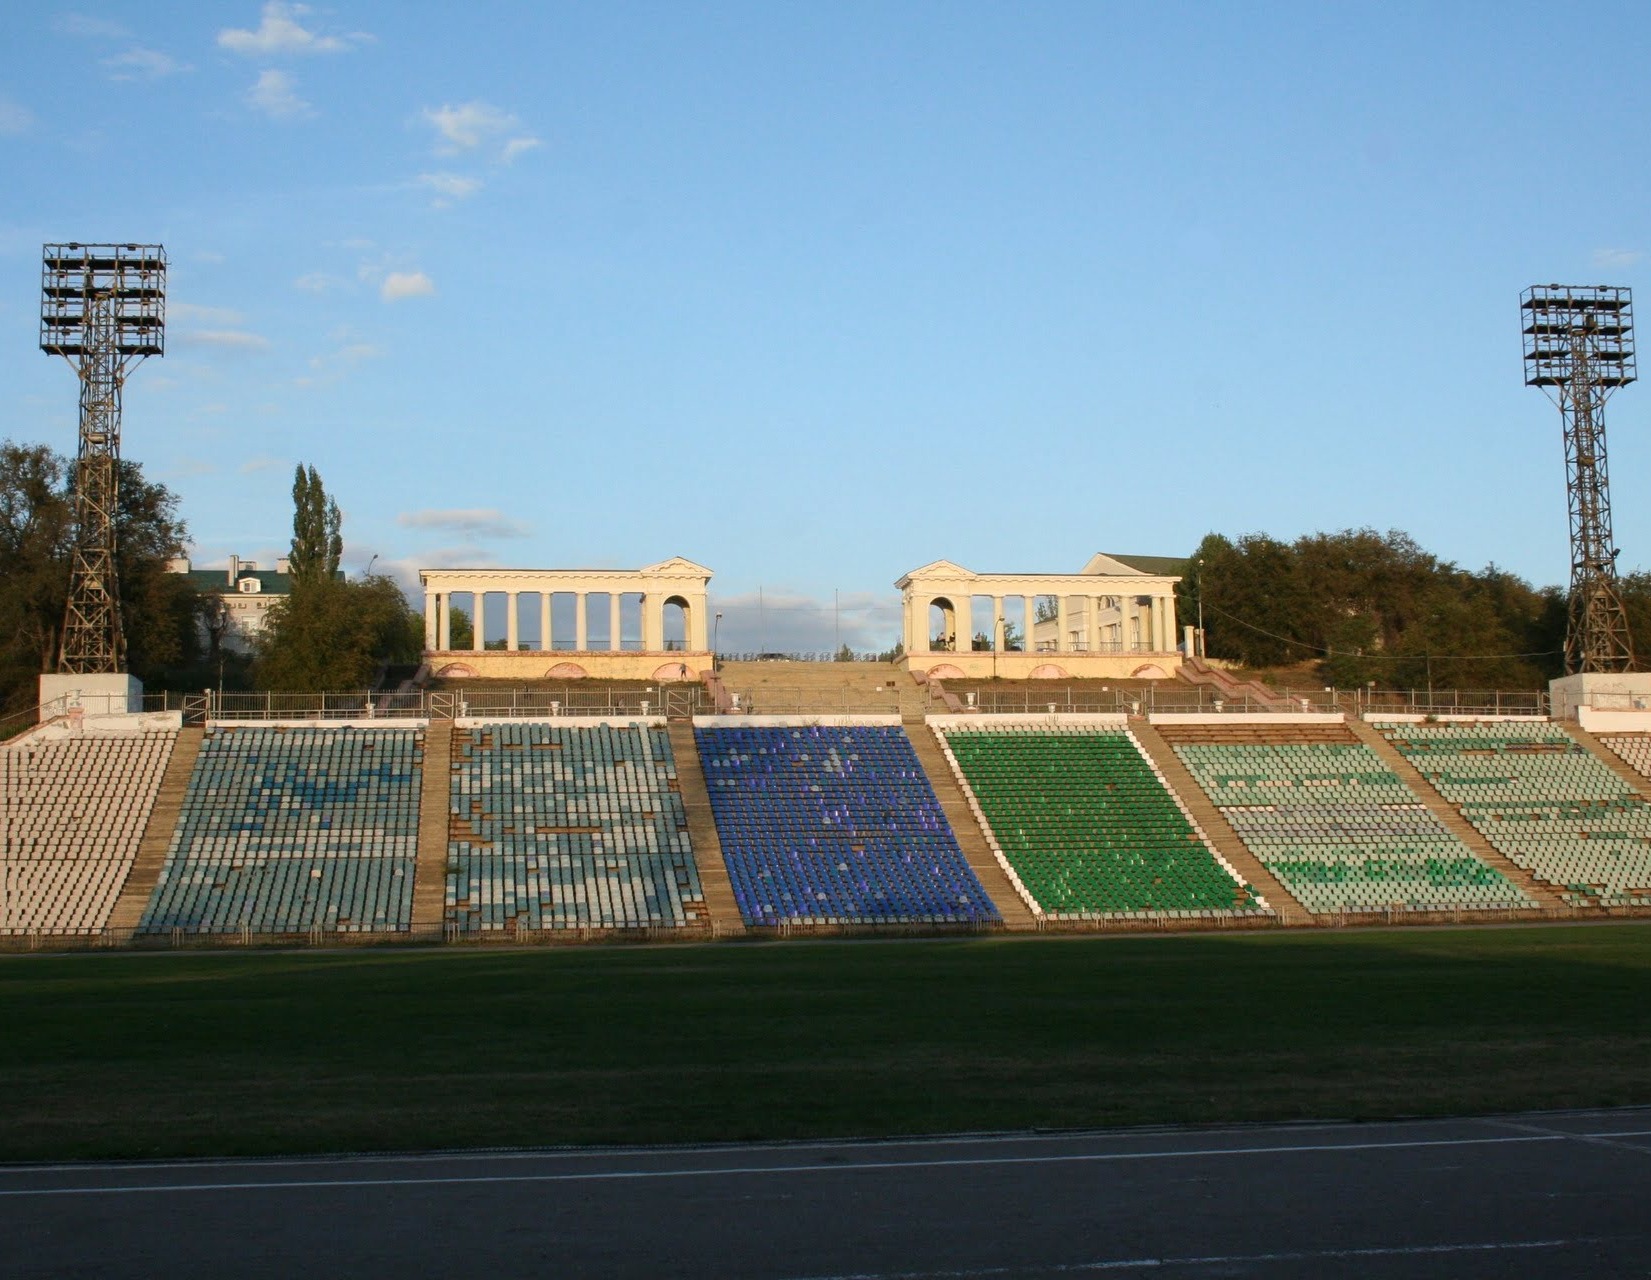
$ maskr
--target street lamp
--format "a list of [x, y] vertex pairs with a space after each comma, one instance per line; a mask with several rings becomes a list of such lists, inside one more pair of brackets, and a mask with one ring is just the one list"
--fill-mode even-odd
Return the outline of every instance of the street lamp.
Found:
[[1198, 568], [1197, 583], [1197, 613], [1198, 619], [1197, 642], [1197, 655], [1201, 660], [1207, 656], [1204, 635], [1204, 625], [1202, 595], [1202, 576], [1204, 561], [1200, 557], [1196, 563]]
[[714, 615], [713, 636], [713, 670], [720, 670], [718, 638], [721, 622], [723, 615], [720, 611]]
[[363, 579], [370, 576], [373, 565], [379, 557], [379, 553], [374, 553], [363, 572], [361, 576]]

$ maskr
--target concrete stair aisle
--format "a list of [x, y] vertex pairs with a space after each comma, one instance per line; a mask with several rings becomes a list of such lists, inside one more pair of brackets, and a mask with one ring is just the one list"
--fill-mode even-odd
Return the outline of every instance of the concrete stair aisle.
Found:
[[1347, 725], [1357, 738], [1376, 753], [1392, 772], [1396, 774], [1462, 844], [1482, 861], [1495, 869], [1529, 897], [1545, 908], [1563, 908], [1568, 905], [1550, 888], [1539, 882], [1527, 871], [1519, 867], [1498, 850], [1461, 815], [1460, 811], [1440, 794], [1402, 753], [1380, 733], [1363, 720], [1349, 717]]
[[426, 731], [420, 798], [419, 830], [413, 894], [411, 927], [414, 934], [441, 935], [445, 919], [445, 899], [450, 827], [450, 791], [454, 726], [450, 720], [431, 720]]
[[144, 911], [158, 883], [158, 877], [180, 818], [188, 782], [204, 740], [204, 729], [183, 727], [175, 740], [132, 867], [110, 916], [108, 928], [112, 931], [135, 931], [141, 923]]
[[928, 778], [949, 824], [968, 863], [997, 907], [1007, 929], [1021, 931], [1036, 930], [1037, 920], [997, 861], [963, 792], [931, 729], [921, 723], [907, 723], [905, 731]]
[[723, 663], [720, 679], [729, 691], [739, 694], [741, 707], [754, 706], [756, 714], [803, 714], [898, 713], [907, 718], [921, 715], [925, 705], [924, 694], [905, 670], [878, 661], [857, 663], [775, 661]]
[[1313, 917], [1247, 847], [1183, 764], [1170, 745], [1145, 717], [1131, 717], [1128, 727], [1211, 843], [1241, 876], [1264, 897], [1283, 924], [1309, 924]]
[[706, 785], [691, 724], [684, 722], [671, 722], [668, 730], [681, 796], [688, 822], [688, 832], [714, 936], [731, 936], [746, 933], [746, 928], [737, 904], [712, 813]]
[[1561, 726], [1565, 732], [1624, 780], [1635, 796], [1651, 802], [1651, 782], [1620, 757], [1591, 732], [1574, 723], [1566, 723]]

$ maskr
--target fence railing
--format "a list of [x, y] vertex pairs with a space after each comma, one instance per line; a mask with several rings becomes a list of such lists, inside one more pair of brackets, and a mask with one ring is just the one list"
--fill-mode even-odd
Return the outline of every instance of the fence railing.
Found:
[[[712, 697], [702, 685], [682, 684], [643, 690], [496, 690], [474, 689], [300, 693], [227, 691], [145, 693], [142, 710], [182, 712], [186, 724], [223, 721], [598, 717], [649, 715], [675, 718], [716, 713]], [[1367, 688], [1279, 691], [1284, 703], [1264, 704], [1249, 696], [1228, 695], [1216, 688], [1159, 681], [1131, 689], [1048, 688], [1035, 681], [1013, 689], [996, 688], [960, 694], [961, 711], [988, 714], [1318, 713], [1424, 715], [1547, 716], [1551, 709], [1546, 691], [1372, 690]], [[741, 691], [733, 714], [888, 714], [913, 701], [892, 684], [881, 695], [846, 687], [843, 691], [779, 688]], [[0, 720], [0, 740], [28, 728], [40, 718], [37, 711], [23, 710]], [[86, 712], [98, 714], [98, 706], [85, 705]], [[943, 709], [925, 702], [927, 711]]]

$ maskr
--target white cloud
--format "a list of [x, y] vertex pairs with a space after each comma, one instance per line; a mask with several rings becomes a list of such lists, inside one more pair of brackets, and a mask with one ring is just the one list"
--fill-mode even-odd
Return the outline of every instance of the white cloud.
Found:
[[63, 15], [54, 22], [54, 28], [63, 34], [79, 37], [102, 39], [126, 39], [132, 33], [119, 22], [72, 12]]
[[240, 326], [244, 319], [243, 314], [232, 309], [198, 305], [186, 302], [174, 301], [168, 304], [169, 319], [173, 321], [196, 321], [221, 326]]
[[325, 294], [347, 283], [340, 278], [324, 272], [308, 272], [294, 280], [294, 287], [303, 291], [318, 294]]
[[245, 460], [237, 469], [240, 475], [249, 475], [279, 467], [284, 467], [288, 464], [286, 459], [264, 454], [259, 454]]
[[0, 95], [0, 135], [19, 135], [26, 132], [32, 127], [34, 120], [33, 114], [28, 108]]
[[1595, 251], [1592, 257], [1593, 265], [1598, 268], [1615, 270], [1630, 267], [1641, 261], [1645, 257], [1644, 251], [1619, 248], [1604, 248]]
[[530, 531], [527, 525], [504, 516], [497, 508], [475, 508], [471, 509], [427, 509], [405, 512], [397, 516], [397, 523], [403, 527], [424, 530], [436, 530], [469, 539], [525, 537]]
[[121, 81], [141, 79], [155, 80], [171, 75], [193, 71], [192, 67], [161, 51], [140, 47], [135, 47], [121, 53], [102, 59], [101, 63], [113, 72], [112, 78]]
[[446, 172], [420, 174], [417, 180], [418, 184], [435, 192], [438, 197], [436, 203], [440, 208], [451, 202], [467, 198], [481, 188], [483, 184], [479, 178]]
[[540, 144], [537, 138], [520, 134], [521, 122], [514, 114], [478, 100], [456, 105], [445, 104], [437, 108], [424, 108], [422, 117], [436, 132], [434, 151], [441, 155], [454, 155], [498, 146], [497, 158], [506, 164]]
[[386, 353], [386, 349], [375, 343], [355, 339], [350, 335], [335, 332], [332, 338], [342, 344], [333, 351], [311, 357], [308, 363], [314, 375], [298, 377], [296, 385], [306, 388], [326, 387], [338, 383], [353, 368], [367, 361], [382, 358]]
[[428, 275], [421, 271], [412, 272], [391, 272], [385, 276], [381, 288], [381, 296], [387, 303], [409, 298], [434, 295], [436, 291], [434, 283]]
[[541, 140], [531, 136], [523, 136], [510, 139], [505, 145], [500, 157], [501, 161], [506, 164], [512, 163], [518, 156], [542, 145]]
[[763, 591], [710, 599], [710, 611], [723, 614], [718, 637], [719, 648], [725, 653], [753, 652], [828, 653], [843, 642], [858, 652], [880, 652], [890, 647], [899, 640], [902, 607], [897, 595], [861, 592], [843, 593], [837, 600], [817, 599], [782, 587]]
[[254, 30], [227, 28], [220, 30], [217, 36], [218, 45], [235, 53], [251, 57], [295, 56], [341, 53], [370, 38], [361, 32], [347, 36], [323, 35], [305, 27], [299, 20], [311, 11], [307, 5], [269, 0], [262, 8], [260, 26]]
[[271, 344], [263, 336], [242, 330], [228, 329], [207, 329], [185, 331], [177, 335], [177, 341], [185, 346], [215, 348], [224, 350], [249, 352], [267, 350]]
[[276, 70], [266, 70], [261, 72], [257, 81], [247, 94], [246, 99], [251, 106], [273, 119], [286, 119], [308, 115], [311, 110], [310, 104], [297, 95], [293, 78], [287, 73]]

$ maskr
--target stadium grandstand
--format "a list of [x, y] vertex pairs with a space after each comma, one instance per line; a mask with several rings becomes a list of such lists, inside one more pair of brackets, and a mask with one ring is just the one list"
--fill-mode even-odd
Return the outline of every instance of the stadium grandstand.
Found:
[[1448, 920], [1569, 919], [1651, 912], [1651, 724], [1642, 708], [1583, 709], [1566, 717], [1398, 714], [1288, 696], [1193, 659], [1166, 676], [949, 677], [891, 662], [721, 662], [687, 682], [642, 675], [434, 676], [427, 667], [389, 698], [337, 695], [205, 698], [176, 713], [125, 715], [75, 707], [0, 747], [0, 946], [183, 945], [231, 942], [684, 940], [811, 932], [1268, 928]]

